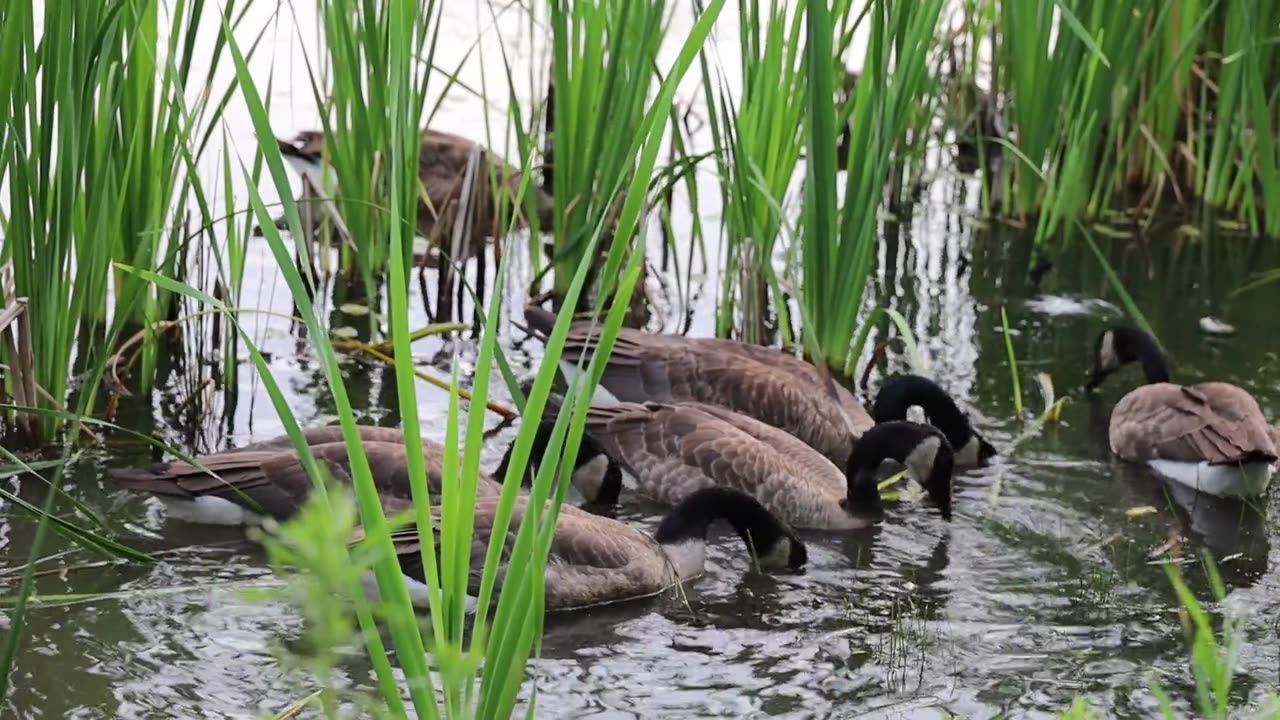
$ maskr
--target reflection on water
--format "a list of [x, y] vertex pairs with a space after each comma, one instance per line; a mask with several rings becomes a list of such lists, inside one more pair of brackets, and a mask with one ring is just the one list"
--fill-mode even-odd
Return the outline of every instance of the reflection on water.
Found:
[[[710, 548], [707, 576], [689, 587], [685, 598], [668, 597], [552, 618], [535, 669], [541, 717], [940, 717], [1051, 716], [1080, 694], [1116, 716], [1145, 717], [1153, 711], [1152, 675], [1186, 698], [1186, 651], [1162, 561], [1208, 549], [1221, 561], [1230, 606], [1249, 617], [1235, 693], [1241, 701], [1258, 700], [1280, 680], [1280, 492], [1255, 505], [1205, 498], [1109, 460], [1106, 413], [1139, 376], [1123, 372], [1090, 401], [1079, 395], [1093, 338], [1119, 305], [1089, 252], [1079, 247], [1064, 253], [1035, 296], [1026, 281], [1030, 244], [1004, 228], [979, 229], [955, 203], [969, 181], [937, 184], [907, 224], [886, 228], [866, 308], [886, 304], [908, 318], [935, 377], [973, 411], [983, 433], [1003, 450], [1025, 429], [1013, 415], [1013, 395], [998, 311], [1007, 308], [1029, 411], [1041, 408], [1033, 373], [1049, 373], [1059, 394], [1073, 394], [1061, 420], [987, 466], [960, 475], [955, 519], [947, 524], [923, 505], [894, 507], [883, 527], [845, 535], [810, 533], [810, 565], [803, 574], [773, 577], [748, 573], [736, 538], [722, 532]], [[235, 717], [280, 711], [313, 690], [305, 676], [282, 669], [272, 653], [298, 636], [298, 619], [287, 607], [245, 599], [243, 589], [277, 581], [238, 533], [166, 522], [156, 505], [103, 484], [103, 467], [152, 459], [147, 447], [124, 439], [109, 452], [79, 464], [76, 479], [87, 503], [107, 513], [122, 539], [149, 550], [168, 550], [156, 565], [102, 564], [53, 538], [37, 586], [42, 595], [109, 593], [33, 608], [5, 715], [40, 717]], [[1171, 354], [1176, 380], [1224, 379], [1250, 387], [1269, 417], [1280, 417], [1280, 366], [1270, 342], [1280, 331], [1272, 289], [1231, 297], [1255, 268], [1280, 265], [1273, 246], [1244, 240], [1192, 243], [1154, 235], [1144, 251], [1116, 242], [1103, 247]], [[209, 347], [192, 346], [161, 372], [161, 393], [122, 402], [119, 422], [194, 451], [236, 446], [280, 432], [268, 398], [244, 357], [236, 393], [211, 392], [202, 379], [221, 366]], [[334, 418], [321, 373], [298, 329], [276, 317], [246, 317], [301, 423], [318, 425]], [[344, 359], [343, 376], [365, 423], [398, 424], [393, 376], [384, 368]], [[288, 313], [290, 303], [263, 244], [251, 245], [244, 304]], [[712, 274], [690, 290], [694, 308], [667, 297], [663, 326], [710, 334], [717, 280]], [[6, 508], [0, 520], [0, 589], [10, 594], [33, 533], [33, 525]], [[474, 366], [474, 344], [428, 339], [415, 346], [419, 366], [445, 374], [455, 354], [465, 371]], [[442, 439], [447, 393], [418, 382], [424, 433]], [[535, 364], [542, 347], [507, 327], [501, 339], [517, 369]], [[1198, 317], [1221, 316], [1240, 330], [1233, 338], [1208, 340], [1197, 330]], [[356, 655], [342, 666], [341, 682], [372, 691], [369, 665]], [[621, 516], [651, 530], [659, 514], [652, 509], [623, 508]], [[492, 468], [513, 431], [493, 436], [481, 462]], [[1209, 600], [1205, 575], [1193, 562], [1185, 568], [1194, 591]], [[524, 281], [512, 281], [506, 291], [507, 308], [520, 308]], [[11, 486], [33, 502], [43, 497], [40, 485], [12, 481]], [[319, 294], [332, 309], [350, 300], [330, 285]], [[906, 370], [905, 359], [891, 355], [882, 371]], [[883, 320], [872, 340], [897, 333]], [[333, 309], [334, 324], [361, 325]]]

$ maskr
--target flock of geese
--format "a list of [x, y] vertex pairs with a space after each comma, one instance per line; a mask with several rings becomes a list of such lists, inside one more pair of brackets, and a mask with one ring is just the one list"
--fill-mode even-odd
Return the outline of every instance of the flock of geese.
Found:
[[[884, 382], [868, 412], [855, 396], [812, 365], [786, 352], [728, 340], [656, 334], [622, 329], [588, 409], [582, 444], [569, 479], [588, 504], [617, 504], [626, 489], [671, 508], [652, 536], [617, 520], [566, 504], [561, 511], [546, 568], [546, 608], [557, 611], [655, 595], [702, 572], [707, 530], [718, 519], [731, 525], [762, 569], [796, 571], [807, 562], [806, 547], [795, 529], [838, 531], [869, 527], [884, 517], [876, 476], [882, 462], [895, 461], [920, 483], [943, 518], [951, 518], [955, 473], [987, 462], [996, 453], [945, 391], [926, 377], [897, 375]], [[1160, 475], [1212, 495], [1247, 498], [1265, 493], [1278, 458], [1276, 434], [1249, 393], [1229, 383], [1173, 384], [1156, 340], [1140, 330], [1115, 325], [1102, 331], [1093, 352], [1090, 390], [1127, 363], [1140, 362], [1148, 382], [1126, 394], [1113, 409], [1109, 430], [1111, 450], [1123, 461], [1145, 464]], [[313, 486], [287, 436], [182, 462], [110, 471], [122, 487], [156, 496], [166, 506], [169, 517], [190, 522], [237, 525], [287, 519], [297, 511]], [[360, 427], [360, 434], [385, 511], [396, 512], [412, 505], [404, 438], [399, 429]], [[511, 449], [493, 474], [478, 476], [471, 593], [476, 590]], [[349, 483], [347, 451], [339, 427], [319, 427], [304, 432], [312, 454]], [[595, 350], [598, 325], [580, 321], [572, 326], [560, 363], [570, 385]], [[397, 555], [416, 604], [426, 603], [421, 546], [415, 529], [394, 536]], [[444, 447], [423, 439], [428, 487], [441, 493]], [[530, 330], [545, 339], [557, 316], [531, 305], [525, 312]], [[543, 420], [537, 430], [531, 469], [541, 463], [553, 423]], [[513, 539], [527, 502], [526, 476], [509, 533]], [[923, 409], [927, 425], [906, 420], [911, 407]]]

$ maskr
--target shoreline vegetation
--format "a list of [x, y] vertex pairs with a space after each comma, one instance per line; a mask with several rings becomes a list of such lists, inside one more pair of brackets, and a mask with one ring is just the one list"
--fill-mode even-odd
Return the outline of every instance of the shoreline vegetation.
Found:
[[[1025, 273], [1036, 283], [1075, 242], [1090, 247], [1115, 296], [1145, 326], [1101, 247], [1136, 242], [1158, 219], [1184, 217], [1181, 233], [1199, 238], [1194, 217], [1280, 239], [1280, 4], [1204, 0], [696, 0], [693, 18], [676, 33], [668, 0], [555, 0], [477, 14], [528, 13], [526, 41], [547, 47], [537, 67], [514, 67], [509, 46], [483, 61], [503, 67], [506, 83], [472, 88], [438, 62], [444, 0], [316, 0], [322, 51], [305, 58], [312, 87], [294, 91], [322, 108], [322, 170], [301, 191], [271, 124], [270, 105], [278, 78], [249, 70], [270, 28], [250, 26], [265, 0], [0, 3], [0, 363], [4, 364], [4, 456], [14, 473], [44, 479], [44, 502], [34, 505], [5, 491], [2, 500], [39, 523], [0, 649], [0, 703], [9, 689], [37, 564], [48, 533], [58, 533], [100, 557], [149, 562], [148, 555], [115, 538], [111, 521], [77, 498], [61, 467], [113, 434], [133, 436], [184, 459], [144, 430], [127, 427], [120, 403], [147, 396], [193, 344], [220, 359], [209, 386], [231, 395], [251, 362], [315, 486], [307, 511], [266, 539], [274, 565], [307, 571], [288, 592], [309, 621], [309, 638], [318, 648], [363, 643], [372, 659], [381, 711], [396, 717], [508, 717], [527, 708], [526, 665], [540, 653], [543, 577], [589, 402], [620, 328], [645, 324], [646, 284], [660, 255], [662, 273], [687, 293], [699, 256], [717, 296], [716, 334], [800, 351], [836, 381], [852, 386], [870, 354], [871, 329], [882, 318], [911, 353], [914, 345], [906, 318], [867, 304], [868, 289], [883, 232], [895, 225], [940, 174], [963, 174], [979, 181], [982, 219], [1027, 230], [1035, 249]], [[350, 457], [352, 495], [327, 490], [324, 464], [317, 462], [250, 328], [256, 289], [244, 287], [247, 251], [260, 242], [271, 251], [308, 351], [321, 366]], [[533, 382], [520, 386], [499, 343], [515, 257], [529, 258], [530, 295], [599, 322], [601, 344], [561, 412], [545, 414], [572, 313], [561, 312]], [[357, 434], [340, 360], [349, 354], [392, 364], [416, 508], [404, 516], [386, 516]], [[424, 373], [412, 363], [414, 340], [472, 332], [474, 356], [450, 378], [434, 378], [451, 392], [443, 491], [433, 498], [424, 482], [416, 382]], [[1187, 624], [1196, 710], [1204, 717], [1228, 717], [1241, 627], [1205, 608], [1172, 568], [1170, 578]], [[474, 499], [493, 383], [503, 383], [522, 417], [483, 567], [471, 567]], [[454, 168], [433, 193], [421, 140], [447, 93], [509, 108], [451, 150]], [[392, 533], [415, 527], [439, 552], [423, 554], [431, 612], [416, 615], [397, 567]], [[329, 681], [337, 655], [320, 653], [302, 665], [323, 688], [314, 697], [324, 713], [335, 717], [344, 699]], [[528, 505], [540, 509], [502, 546], [535, 443], [548, 458], [532, 480]], [[409, 282], [438, 289], [431, 325], [413, 328]], [[361, 309], [362, 327], [333, 327], [329, 298], [317, 293], [342, 283], [342, 306]], [[258, 145], [233, 148], [227, 108], [245, 106]], [[675, 100], [682, 82], [695, 87], [703, 123], [693, 130], [692, 111]], [[481, 573], [479, 612], [465, 612], [470, 573]], [[376, 575], [380, 602], [355, 591], [359, 572]], [[357, 524], [365, 540], [356, 551], [346, 541]], [[1176, 706], [1153, 685], [1165, 718]], [[730, 68], [720, 49], [736, 45], [738, 64]], [[1257, 284], [1280, 279], [1280, 269], [1257, 273]], [[466, 244], [484, 234], [497, 238], [480, 250]], [[723, 266], [705, 269], [709, 246]], [[1063, 714], [1092, 717], [1081, 702]], [[540, 420], [555, 427], [544, 448]]]

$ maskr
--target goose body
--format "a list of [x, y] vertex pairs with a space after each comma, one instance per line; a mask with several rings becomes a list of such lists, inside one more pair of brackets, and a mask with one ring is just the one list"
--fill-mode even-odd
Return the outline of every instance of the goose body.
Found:
[[641, 494], [663, 504], [675, 505], [707, 487], [727, 487], [749, 494], [770, 512], [792, 527], [835, 530], [863, 528], [876, 523], [881, 511], [874, 472], [882, 460], [890, 458], [903, 462], [926, 487], [945, 514], [949, 514], [951, 487], [950, 448], [942, 434], [932, 427], [904, 422], [888, 423], [870, 428], [841, 469], [816, 450], [780, 429], [723, 407], [698, 403], [619, 403], [593, 406], [588, 410], [584, 432], [628, 474]]
[[[514, 201], [522, 181], [521, 172], [471, 140], [452, 133], [427, 128], [422, 131], [418, 174], [430, 204], [420, 199], [417, 220], [419, 233], [440, 247], [448, 247], [461, 206], [469, 202], [470, 233], [467, 248], [469, 254], [479, 253], [486, 238], [500, 236], [515, 215], [515, 228], [524, 228], [528, 222], [524, 212], [515, 213]], [[332, 169], [324, 164], [325, 138], [321, 131], [301, 131], [292, 141], [277, 139], [280, 152], [300, 176], [308, 178], [317, 189], [336, 187]], [[538, 213], [540, 230], [550, 232], [555, 204], [551, 195], [531, 181], [525, 191]], [[468, 170], [472, 154], [479, 152], [479, 158], [468, 185]], [[495, 198], [495, 186], [500, 196]]]
[[[781, 351], [724, 339], [658, 335], [623, 327], [620, 332], [596, 391], [594, 403], [601, 405], [618, 402], [693, 402], [719, 406], [752, 417], [802, 440], [837, 465], [845, 463], [858, 437], [875, 423], [851, 393], [805, 361]], [[559, 366], [571, 384], [579, 377], [579, 362], [590, 358], [598, 341], [598, 326], [582, 321], [570, 327]], [[527, 306], [525, 316], [530, 328], [545, 338], [553, 327], [557, 316], [536, 306]]]
[[1269, 486], [1278, 454], [1272, 426], [1265, 419], [1255, 399], [1244, 389], [1226, 382], [1208, 382], [1187, 386], [1170, 383], [1166, 364], [1154, 339], [1146, 333], [1129, 327], [1112, 327], [1098, 337], [1089, 389], [1093, 389], [1107, 376], [1129, 362], [1141, 362], [1148, 383], [1128, 392], [1113, 408], [1109, 423], [1109, 442], [1113, 453], [1123, 461], [1145, 464], [1160, 476], [1214, 496], [1244, 498], [1261, 495]]
[[[168, 517], [198, 524], [259, 525], [266, 516], [283, 521], [296, 513], [314, 486], [287, 434], [244, 447], [196, 457], [196, 464], [179, 461], [109, 471], [112, 478], [126, 489], [152, 494], [166, 506]], [[404, 435], [400, 429], [361, 426], [357, 429], [385, 512], [393, 512], [412, 506], [412, 494]], [[304, 437], [314, 457], [340, 481], [350, 484], [350, 463], [340, 426], [327, 426], [304, 430]], [[597, 458], [589, 445], [571, 476], [574, 486], [598, 494], [586, 495], [589, 500], [615, 501], [617, 491], [600, 478], [618, 470], [605, 459]], [[422, 445], [426, 484], [435, 498], [442, 492], [444, 446], [423, 438]], [[500, 495], [501, 479], [482, 473], [476, 479], [476, 498], [490, 498]], [[507, 458], [500, 468], [505, 472]]]
[[[547, 610], [568, 610], [652, 596], [703, 573], [706, 530], [718, 518], [729, 522], [764, 569], [798, 569], [804, 565], [808, 554], [802, 541], [787, 527], [748, 495], [724, 488], [709, 488], [693, 493], [668, 513], [653, 536], [622, 522], [565, 505], [560, 510], [546, 566], [545, 601]], [[477, 595], [497, 507], [496, 498], [477, 500], [468, 593], [472, 602]], [[400, 566], [410, 584], [412, 598], [421, 604], [425, 598], [424, 572], [418, 533], [413, 528], [393, 534]], [[504, 580], [508, 555], [526, 511], [527, 497], [518, 498], [508, 531], [497, 582]]]

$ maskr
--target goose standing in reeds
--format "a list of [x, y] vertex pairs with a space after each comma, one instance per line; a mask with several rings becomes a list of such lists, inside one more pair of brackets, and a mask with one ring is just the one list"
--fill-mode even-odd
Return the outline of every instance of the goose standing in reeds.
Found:
[[700, 403], [621, 402], [609, 405], [594, 405], [587, 410], [584, 434], [630, 476], [640, 494], [667, 505], [676, 505], [704, 487], [723, 486], [747, 493], [789, 525], [799, 528], [838, 530], [868, 527], [878, 521], [883, 512], [878, 491], [876, 470], [887, 458], [900, 462], [925, 488], [944, 516], [950, 518], [953, 486], [951, 447], [939, 430], [930, 426], [901, 421], [875, 425], [864, 434], [840, 468], [801, 440], [771, 425], [723, 407]]
[[[514, 217], [516, 230], [528, 226], [527, 215], [513, 204], [522, 181], [522, 172], [467, 138], [451, 133], [427, 128], [422, 131], [418, 173], [428, 200], [420, 200], [417, 218], [418, 232], [436, 246], [447, 251], [452, 241], [455, 222], [469, 222], [469, 234], [464, 235], [464, 248], [454, 260], [459, 261], [480, 253], [487, 238], [501, 237]], [[335, 187], [332, 169], [324, 166], [325, 138], [319, 130], [301, 131], [292, 141], [277, 139], [281, 153], [300, 175], [308, 179], [316, 189]], [[536, 210], [541, 231], [550, 232], [555, 205], [551, 194], [530, 180], [525, 191]], [[472, 153], [478, 153], [478, 161], [469, 175]], [[467, 217], [459, 217], [459, 209], [468, 207]]]
[[924, 412], [930, 424], [942, 431], [953, 449], [955, 466], [965, 468], [979, 465], [996, 454], [996, 449], [973, 429], [968, 419], [948, 393], [930, 379], [917, 375], [906, 374], [891, 376], [879, 388], [874, 402], [872, 415], [876, 423], [905, 420], [911, 407], [920, 407]]
[[[731, 489], [712, 486], [691, 494], [666, 515], [652, 536], [617, 520], [592, 514], [569, 505], [561, 506], [545, 570], [545, 605], [548, 610], [568, 610], [652, 596], [703, 573], [706, 532], [715, 520], [727, 520], [763, 569], [799, 570], [807, 561], [807, 548], [794, 532], [752, 497]], [[393, 533], [397, 555], [414, 603], [425, 604], [426, 590], [420, 539], [415, 527]], [[476, 501], [469, 597], [473, 602], [481, 580], [497, 507], [497, 499], [485, 498]], [[518, 498], [509, 528], [498, 581], [505, 577], [505, 564], [526, 510], [527, 498]]]
[[[728, 408], [791, 434], [840, 466], [848, 460], [857, 439], [874, 424], [858, 399], [811, 364], [779, 350], [723, 339], [653, 334], [622, 327], [606, 365], [593, 402], [698, 402]], [[560, 367], [570, 384], [579, 376], [578, 362], [591, 358], [598, 340], [599, 326], [586, 321], [572, 324], [561, 354]], [[532, 305], [526, 307], [525, 317], [530, 329], [544, 339], [552, 331], [557, 315]]]
[[[299, 456], [286, 435], [244, 447], [195, 457], [196, 464], [179, 461], [154, 464], [148, 467], [112, 469], [108, 472], [116, 483], [128, 489], [151, 494], [165, 504], [168, 517], [194, 523], [229, 525], [259, 525], [266, 516], [284, 521], [296, 513], [314, 487]], [[357, 430], [385, 511], [392, 512], [411, 506], [412, 495], [404, 436], [400, 429], [362, 426]], [[602, 456], [589, 439], [585, 439], [570, 481], [591, 502], [616, 503], [620, 470], [608, 457]], [[312, 455], [339, 480], [350, 484], [350, 462], [340, 426], [326, 426], [303, 431]], [[443, 483], [444, 446], [423, 438], [422, 443], [427, 486], [437, 498]], [[494, 477], [481, 473], [476, 480], [476, 498], [495, 498], [501, 491], [502, 473]], [[511, 452], [510, 448], [499, 469], [505, 474]], [[539, 446], [537, 459], [545, 452]]]
[[1278, 455], [1272, 426], [1267, 422], [1254, 398], [1242, 388], [1225, 382], [1208, 382], [1185, 386], [1171, 383], [1168, 368], [1154, 337], [1133, 327], [1113, 326], [1101, 332], [1096, 341], [1088, 389], [1092, 391], [1108, 376], [1130, 362], [1141, 363], [1147, 383], [1127, 393], [1113, 408], [1109, 423], [1109, 439], [1112, 452], [1124, 461], [1146, 464], [1159, 475], [1208, 494], [1226, 497], [1250, 497], [1262, 494], [1268, 487]]

